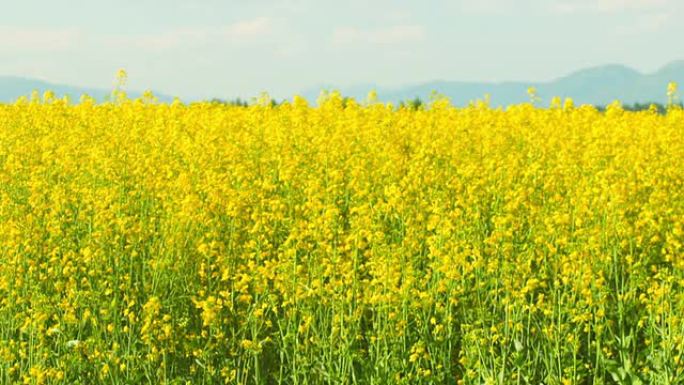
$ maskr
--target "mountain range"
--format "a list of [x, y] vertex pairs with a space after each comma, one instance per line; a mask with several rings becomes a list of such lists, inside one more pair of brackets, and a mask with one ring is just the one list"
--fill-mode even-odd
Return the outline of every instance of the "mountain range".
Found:
[[[450, 98], [454, 105], [464, 105], [489, 95], [491, 104], [497, 106], [514, 104], [529, 101], [527, 90], [530, 86], [536, 87], [538, 95], [545, 105], [555, 96], [572, 98], [576, 104], [605, 105], [617, 99], [626, 104], [658, 102], [663, 103], [667, 102], [666, 92], [668, 83], [672, 81], [684, 85], [684, 60], [673, 62], [652, 73], [643, 73], [623, 65], [614, 64], [583, 69], [548, 82], [520, 81], [502, 82], [435, 81], [396, 87], [382, 87], [371, 84], [343, 87], [328, 86], [312, 88], [299, 94], [313, 102], [318, 98], [322, 89], [337, 89], [344, 95], [361, 100], [365, 99], [370, 90], [376, 90], [380, 100], [388, 102], [399, 102], [419, 98], [425, 101], [429, 100], [431, 94], [435, 91]], [[87, 94], [100, 101], [105, 100], [111, 94], [111, 90], [63, 85], [35, 79], [9, 76], [0, 76], [0, 102], [11, 102], [22, 96], [30, 95], [35, 89], [41, 93], [50, 89], [59, 96], [68, 95], [77, 101], [81, 94]], [[160, 101], [172, 101], [172, 97], [154, 92]], [[134, 98], [140, 96], [141, 92], [129, 91], [129, 96]]]
[[[672, 81], [684, 86], [684, 60], [673, 62], [652, 73], [643, 73], [623, 65], [608, 65], [586, 68], [548, 82], [521, 81], [509, 82], [475, 82], [453, 81], [435, 81], [399, 87], [380, 87], [372, 85], [349, 87], [321, 87], [325, 89], [337, 89], [344, 95], [361, 100], [365, 99], [370, 90], [375, 89], [380, 100], [395, 102], [411, 100], [418, 98], [427, 101], [433, 91], [449, 97], [454, 105], [466, 105], [470, 102], [489, 95], [491, 105], [498, 106], [527, 102], [530, 98], [526, 91], [530, 86], [534, 86], [543, 103], [547, 104], [555, 96], [572, 98], [578, 104], [606, 105], [617, 99], [624, 104], [647, 103], [667, 103], [667, 84]], [[318, 89], [312, 89], [301, 94], [309, 100], [316, 100], [320, 92]]]
[[[86, 94], [94, 98], [99, 101], [103, 101], [111, 96], [112, 90], [91, 87], [82, 87], [52, 83], [47, 81], [29, 78], [10, 76], [0, 76], [0, 102], [12, 102], [23, 96], [30, 96], [33, 91], [37, 91], [41, 94], [48, 90], [53, 92], [59, 97], [68, 96], [77, 102], [81, 95]], [[160, 101], [171, 102], [173, 98], [166, 95], [155, 93], [154, 94]], [[128, 91], [128, 96], [132, 98], [136, 98], [141, 96], [143, 92], [135, 91]]]

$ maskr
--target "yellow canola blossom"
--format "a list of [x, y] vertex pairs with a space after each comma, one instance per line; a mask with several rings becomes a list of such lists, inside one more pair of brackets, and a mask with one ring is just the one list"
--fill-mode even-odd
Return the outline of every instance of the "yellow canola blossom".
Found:
[[[331, 384], [486, 384], [682, 383], [684, 374], [684, 112], [673, 104], [663, 116], [654, 111], [627, 112], [617, 102], [604, 111], [555, 98], [551, 108], [536, 108], [536, 90], [529, 91], [532, 102], [496, 110], [481, 102], [459, 109], [438, 98], [427, 106], [393, 106], [380, 103], [373, 92], [363, 104], [334, 93], [324, 95], [316, 107], [298, 96], [291, 102], [273, 106], [266, 98], [249, 107], [204, 103], [159, 104], [150, 92], [139, 100], [125, 99], [123, 70], [112, 103], [98, 104], [85, 96], [76, 106], [50, 93], [0, 107], [0, 384]], [[670, 86], [668, 96], [674, 100], [677, 86]]]

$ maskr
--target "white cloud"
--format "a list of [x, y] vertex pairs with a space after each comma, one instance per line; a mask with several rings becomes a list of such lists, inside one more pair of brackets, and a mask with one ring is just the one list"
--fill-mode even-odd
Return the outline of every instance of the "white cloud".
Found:
[[598, 0], [597, 8], [601, 11], [608, 12], [612, 12], [626, 10], [646, 10], [659, 9], [667, 5], [668, 0]]
[[644, 33], [657, 31], [667, 27], [672, 20], [672, 14], [664, 12], [654, 13], [640, 15], [637, 19], [635, 23], [618, 28], [616, 31], [617, 35], [628, 36], [640, 35]]
[[272, 24], [271, 19], [264, 17], [259, 17], [257, 18], [238, 22], [227, 27], [222, 33], [225, 38], [235, 39], [244, 38], [252, 38], [268, 34], [271, 30]]
[[61, 28], [57, 29], [47, 28], [25, 28], [5, 26], [0, 26], [0, 49], [8, 51], [33, 52], [54, 52], [67, 50], [76, 47], [81, 36], [79, 30], [75, 28]]
[[653, 11], [662, 10], [669, 5], [670, 0], [573, 0], [564, 0], [554, 2], [552, 6], [552, 10], [559, 13], [577, 13], [581, 12], [602, 13], [614, 13], [626, 11]]
[[477, 1], [462, 1], [458, 3], [460, 10], [467, 13], [484, 14], [498, 14], [507, 12], [513, 7], [519, 7], [521, 2], [520, 0], [516, 1], [504, 0], [481, 0]]
[[412, 19], [412, 13], [405, 9], [393, 9], [383, 12], [381, 16], [386, 20], [391, 23], [404, 23]]
[[391, 27], [372, 29], [363, 29], [352, 27], [345, 27], [337, 28], [333, 33], [333, 43], [339, 45], [356, 44], [363, 43], [381, 45], [386, 45], [417, 42], [425, 39], [425, 31], [423, 27], [418, 25], [397, 25]]
[[274, 53], [277, 57], [282, 58], [295, 58], [299, 56], [304, 55], [309, 50], [309, 46], [304, 38], [292, 38], [285, 42], [281, 43], [275, 48]]
[[158, 50], [170, 49], [181, 45], [187, 42], [189, 42], [207, 39], [208, 35], [206, 29], [200, 29], [184, 28], [158, 34], [152, 34], [143, 36], [139, 36], [120, 38], [114, 38], [114, 43], [125, 46], [133, 46], [139, 48]]
[[121, 46], [132, 46], [143, 49], [162, 50], [177, 48], [182, 46], [201, 45], [216, 43], [227, 43], [251, 42], [255, 39], [269, 35], [272, 30], [272, 20], [266, 17], [260, 17], [241, 21], [221, 27], [200, 27], [180, 28], [160, 33], [140, 36], [124, 37], [115, 37], [111, 39], [111, 43]]

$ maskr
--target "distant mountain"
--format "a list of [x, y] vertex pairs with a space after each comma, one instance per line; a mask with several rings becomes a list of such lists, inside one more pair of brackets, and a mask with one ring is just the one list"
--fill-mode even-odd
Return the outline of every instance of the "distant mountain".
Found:
[[[67, 95], [77, 102], [81, 95], [86, 94], [94, 98], [99, 101], [103, 101], [111, 95], [112, 90], [93, 88], [87, 88], [56, 84], [40, 80], [27, 78], [8, 76], [0, 76], [0, 102], [12, 102], [22, 96], [30, 96], [34, 90], [38, 91], [42, 96], [43, 92], [50, 90], [60, 97]], [[171, 101], [174, 99], [170, 96], [154, 93], [160, 101]], [[132, 91], [127, 91], [129, 97], [136, 98], [142, 95], [142, 92]]]
[[[339, 89], [343, 95], [361, 100], [365, 99], [370, 90], [375, 89], [380, 100], [395, 102], [411, 100], [417, 97], [427, 102], [432, 92], [436, 91], [450, 98], [455, 105], [466, 105], [489, 94], [491, 104], [495, 106], [515, 104], [530, 101], [526, 90], [531, 86], [536, 87], [539, 95], [546, 105], [553, 96], [572, 97], [576, 104], [605, 105], [615, 100], [619, 100], [625, 104], [656, 102], [663, 103], [667, 102], [666, 91], [668, 82], [674, 81], [680, 84], [684, 95], [684, 60], [673, 62], [650, 74], [644, 74], [623, 65], [607, 65], [583, 69], [549, 82], [493, 82], [435, 81], [399, 87], [379, 87], [372, 84], [366, 84], [349, 87], [336, 87], [331, 85], [308, 90], [300, 94], [314, 103], [320, 94], [320, 89]], [[88, 88], [57, 84], [35, 79], [6, 76], [0, 76], [0, 102], [11, 102], [22, 96], [29, 96], [35, 89], [41, 93], [50, 89], [59, 96], [68, 95], [76, 101], [83, 94], [87, 94], [100, 101], [104, 100], [112, 93], [109, 89]], [[169, 96], [155, 93], [160, 101], [169, 102], [174, 99]], [[130, 98], [140, 97], [141, 92], [128, 91]]]
[[[343, 95], [361, 100], [365, 98], [369, 90], [375, 88], [380, 100], [395, 102], [410, 100], [417, 97], [425, 101], [429, 100], [430, 95], [434, 90], [449, 97], [455, 105], [465, 105], [474, 100], [483, 99], [486, 94], [490, 95], [490, 103], [495, 106], [515, 104], [530, 101], [526, 90], [531, 86], [536, 87], [539, 95], [546, 105], [553, 96], [572, 97], [576, 104], [584, 104], [605, 105], [615, 100], [619, 100], [625, 104], [656, 102], [667, 103], [666, 93], [668, 82], [675, 81], [684, 88], [684, 61], [677, 61], [669, 64], [654, 73], [644, 74], [623, 65], [608, 65], [584, 69], [549, 82], [504, 82], [492, 83], [482, 82], [436, 81], [401, 87], [374, 87], [370, 85], [362, 87], [342, 88], [327, 87], [324, 89], [339, 89]], [[317, 88], [302, 93], [308, 100], [315, 101], [321, 92]]]

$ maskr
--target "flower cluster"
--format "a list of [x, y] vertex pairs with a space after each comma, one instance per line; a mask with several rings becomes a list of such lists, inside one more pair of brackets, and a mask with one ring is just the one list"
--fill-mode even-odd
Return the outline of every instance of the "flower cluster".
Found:
[[51, 384], [343, 384], [491, 384], [682, 383], [684, 375], [684, 112], [673, 105], [665, 116], [651, 111], [629, 112], [614, 103], [605, 111], [558, 100], [549, 108], [538, 108], [531, 88], [532, 102], [496, 110], [481, 102], [459, 109], [438, 98], [424, 107], [393, 107], [371, 98], [362, 104], [332, 92], [312, 106], [300, 97], [277, 106], [264, 102], [245, 107], [210, 103], [158, 104], [152, 96], [130, 101], [121, 91], [114, 102], [98, 104], [86, 97], [76, 106], [51, 94], [0, 106], [0, 383]]

